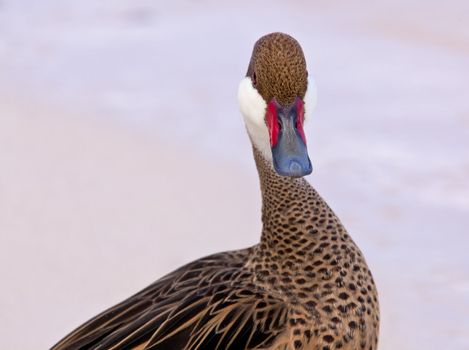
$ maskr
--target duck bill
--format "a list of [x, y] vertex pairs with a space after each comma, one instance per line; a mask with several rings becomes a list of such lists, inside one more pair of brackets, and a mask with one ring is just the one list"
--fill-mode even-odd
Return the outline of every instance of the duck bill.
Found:
[[274, 168], [279, 175], [290, 177], [301, 177], [311, 174], [312, 170], [312, 165], [308, 155], [305, 136], [303, 128], [304, 110], [303, 105], [303, 101], [298, 97], [292, 105], [285, 107], [280, 106], [274, 99], [268, 110], [276, 116], [277, 121], [276, 125], [269, 125], [276, 129], [275, 141], [271, 139], [271, 146]]

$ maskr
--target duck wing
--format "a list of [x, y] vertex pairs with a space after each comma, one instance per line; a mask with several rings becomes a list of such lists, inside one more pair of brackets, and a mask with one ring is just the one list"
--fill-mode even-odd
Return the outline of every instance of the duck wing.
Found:
[[242, 350], [266, 348], [286, 329], [288, 312], [285, 303], [251, 283], [252, 275], [243, 268], [249, 250], [216, 254], [191, 263], [162, 278], [132, 297], [100, 314], [74, 331], [54, 346], [51, 350], [215, 350]]

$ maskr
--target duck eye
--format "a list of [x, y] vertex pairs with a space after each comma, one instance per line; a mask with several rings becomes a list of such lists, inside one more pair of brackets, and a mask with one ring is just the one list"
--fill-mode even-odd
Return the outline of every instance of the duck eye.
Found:
[[257, 84], [257, 79], [255, 71], [252, 76], [252, 82], [255, 87]]

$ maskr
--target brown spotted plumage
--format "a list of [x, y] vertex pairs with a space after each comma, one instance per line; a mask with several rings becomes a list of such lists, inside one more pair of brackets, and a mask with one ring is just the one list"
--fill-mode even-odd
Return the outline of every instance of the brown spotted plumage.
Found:
[[282, 104], [291, 104], [296, 96], [304, 97], [307, 87], [307, 78], [306, 63], [301, 46], [295, 39], [287, 35], [280, 33], [274, 33], [263, 37], [256, 42], [253, 51], [248, 69], [247, 75], [253, 77], [255, 81], [257, 90], [263, 96], [264, 100], [268, 101], [275, 97]]
[[[140, 292], [92, 319], [60, 341], [52, 350], [170, 350], [330, 350], [334, 349], [355, 350], [377, 350], [379, 323], [379, 309], [376, 288], [371, 274], [361, 253], [331, 209], [305, 179], [278, 175], [271, 163], [254, 145], [254, 155], [259, 175], [262, 195], [262, 231], [260, 243], [248, 249], [216, 254], [195, 261], [167, 275]], [[275, 97], [281, 104], [289, 104], [298, 96], [303, 98], [307, 88], [306, 64], [300, 45], [292, 38], [280, 32], [262, 37], [256, 44], [248, 71], [255, 87], [266, 102]]]

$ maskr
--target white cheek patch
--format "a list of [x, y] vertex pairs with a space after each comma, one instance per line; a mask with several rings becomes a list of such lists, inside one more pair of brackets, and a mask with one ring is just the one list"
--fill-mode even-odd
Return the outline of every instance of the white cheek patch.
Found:
[[307, 88], [304, 99], [304, 103], [305, 113], [304, 118], [305, 116], [305, 122], [307, 122], [311, 117], [317, 105], [317, 87], [314, 78], [310, 77], [308, 79], [308, 83]]
[[265, 122], [265, 114], [267, 105], [263, 98], [253, 86], [250, 77], [246, 77], [240, 82], [238, 90], [238, 101], [240, 110], [243, 115], [246, 127], [250, 136], [251, 140], [258, 151], [264, 156], [266, 160], [272, 160], [272, 155], [270, 145], [269, 131]]
[[[272, 160], [272, 153], [270, 143], [269, 131], [265, 122], [265, 116], [267, 105], [263, 98], [253, 86], [250, 77], [246, 77], [240, 82], [238, 90], [238, 101], [240, 110], [243, 115], [247, 130], [253, 143], [257, 150], [259, 150], [266, 160]], [[317, 104], [317, 89], [314, 79], [308, 78], [308, 87], [304, 98], [305, 118], [305, 122], [310, 118]]]

